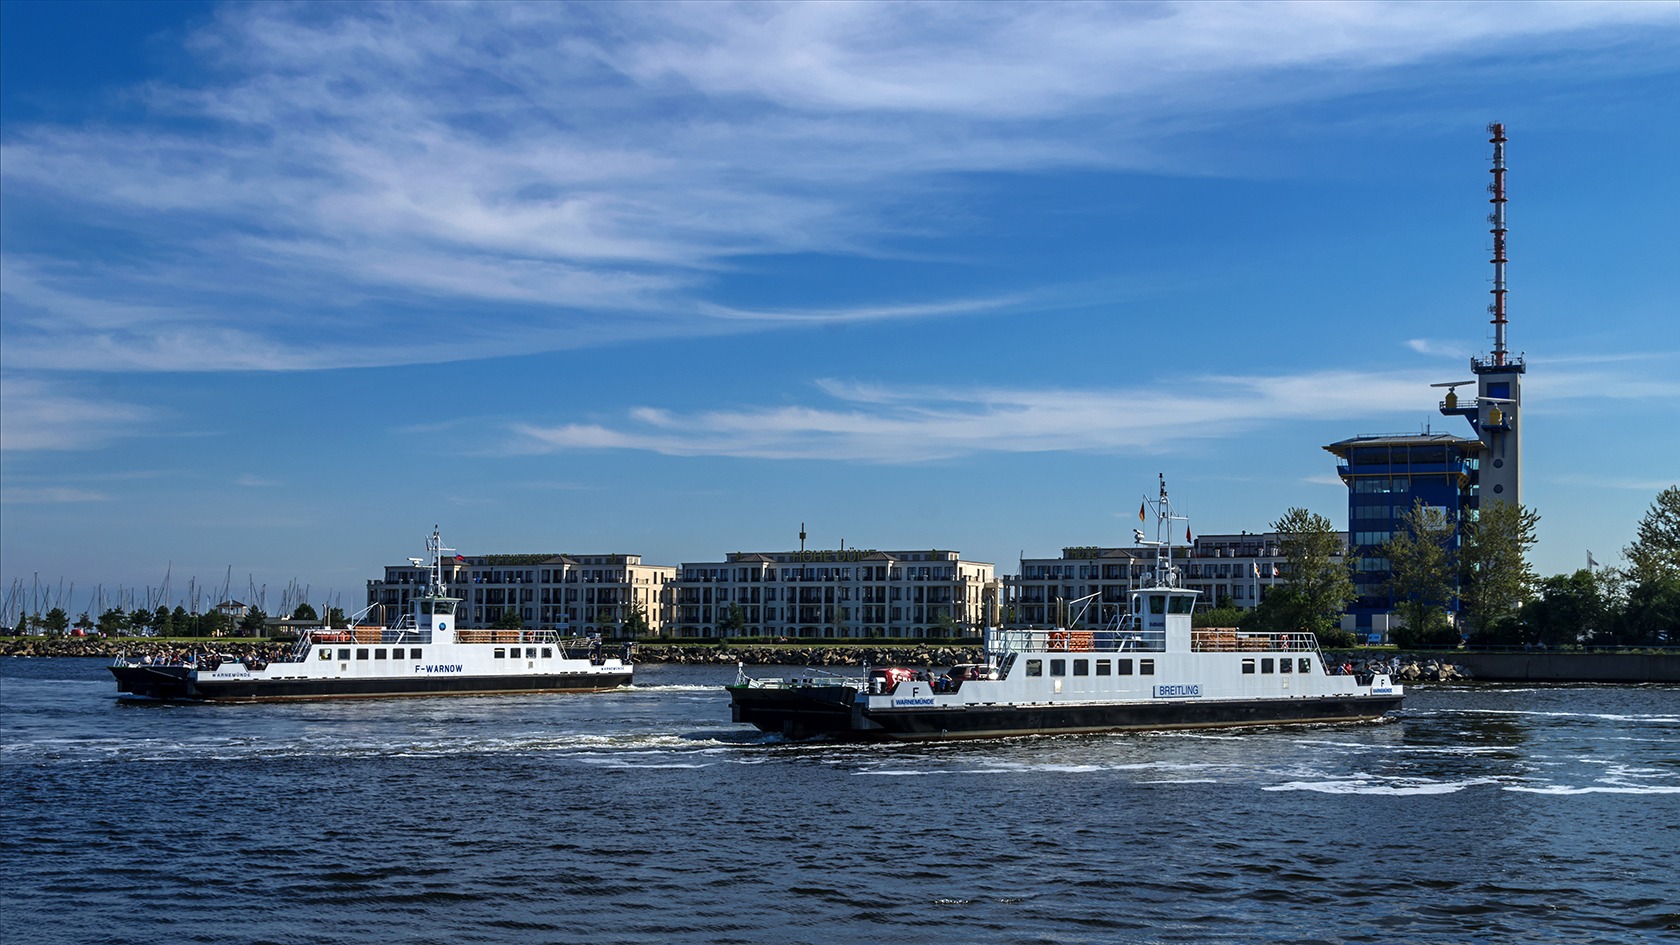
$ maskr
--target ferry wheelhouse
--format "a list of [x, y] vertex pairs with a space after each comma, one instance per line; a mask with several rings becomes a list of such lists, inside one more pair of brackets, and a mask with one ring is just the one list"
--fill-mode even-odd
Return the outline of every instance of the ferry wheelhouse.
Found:
[[597, 638], [565, 638], [552, 631], [501, 629], [461, 629], [456, 618], [462, 599], [449, 596], [441, 581], [440, 555], [443, 549], [436, 530], [427, 541], [431, 562], [428, 584], [393, 626], [362, 626], [304, 631], [288, 656], [268, 662], [211, 655], [168, 664], [120, 657], [109, 667], [118, 682], [119, 694], [162, 700], [272, 700], [536, 692], [594, 692], [630, 685], [633, 678], [633, 643], [607, 647]]
[[1128, 612], [1104, 628], [1080, 629], [1077, 610], [1065, 629], [986, 631], [986, 663], [958, 666], [943, 674], [908, 668], [875, 668], [862, 678], [816, 675], [792, 679], [750, 678], [742, 668], [730, 691], [733, 720], [796, 739], [814, 736], [913, 740], [1360, 721], [1376, 719], [1402, 706], [1404, 690], [1385, 675], [1340, 674], [1325, 662], [1312, 632], [1258, 633], [1191, 627], [1198, 592], [1184, 587], [1172, 557], [1172, 516], [1163, 477], [1157, 506], [1158, 540], [1137, 542], [1158, 549], [1154, 569], [1130, 596]]

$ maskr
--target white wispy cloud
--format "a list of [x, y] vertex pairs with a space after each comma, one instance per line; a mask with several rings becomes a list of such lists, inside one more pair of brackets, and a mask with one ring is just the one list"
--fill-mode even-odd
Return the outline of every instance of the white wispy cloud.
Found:
[[[822, 379], [815, 386], [833, 402], [824, 406], [718, 409], [686, 413], [648, 405], [630, 409], [621, 423], [515, 424], [509, 451], [530, 453], [583, 449], [641, 450], [679, 456], [710, 455], [775, 459], [821, 459], [876, 463], [913, 463], [984, 452], [1107, 451], [1162, 451], [1187, 441], [1251, 436], [1268, 426], [1292, 421], [1347, 420], [1434, 411], [1436, 395], [1424, 373], [1329, 371], [1296, 375], [1186, 377], [1168, 386], [1113, 388], [924, 387]], [[1567, 391], [1569, 403], [1680, 397], [1680, 383], [1625, 378], [1618, 384], [1600, 383], [1596, 378], [1554, 375], [1541, 385], [1549, 391]], [[1546, 397], [1535, 397], [1531, 409], [1548, 410]]]
[[39, 504], [93, 502], [111, 501], [111, 496], [96, 491], [67, 487], [26, 487], [0, 489], [0, 502], [11, 504]]
[[[1167, 391], [1160, 388], [1058, 389], [901, 387], [823, 379], [817, 386], [838, 405], [719, 410], [685, 414], [648, 406], [631, 410], [624, 424], [516, 425], [513, 449], [529, 453], [573, 449], [632, 449], [676, 455], [716, 455], [778, 459], [835, 459], [871, 463], [921, 462], [980, 452], [1160, 450], [1180, 441], [1252, 434], [1257, 424], [1304, 419], [1342, 419], [1418, 409], [1426, 389], [1417, 377], [1328, 372], [1302, 376], [1190, 378]], [[1339, 393], [1356, 387], [1362, 392], [1356, 400]]]
[[785, 4], [228, 6], [190, 40], [210, 79], [190, 88], [151, 83], [131, 92], [151, 120], [8, 128], [3, 157], [6, 197], [121, 236], [134, 252], [82, 257], [16, 228], [8, 235], [2, 293], [6, 363], [58, 369], [281, 370], [438, 361], [592, 345], [633, 338], [764, 330], [822, 320], [947, 317], [1008, 306], [998, 299], [873, 297], [849, 306], [725, 306], [709, 294], [716, 277], [753, 253], [882, 254], [909, 226], [887, 209], [939, 173], [1085, 167], [1221, 174], [1231, 168], [1187, 162], [1164, 145], [1173, 135], [1285, 104], [1350, 94], [1445, 57], [1601, 47], [1674, 25], [1663, 4]]
[[247, 487], [269, 487], [283, 485], [279, 481], [260, 477], [254, 474], [247, 473], [242, 475], [235, 480], [236, 484]]
[[1419, 353], [1433, 356], [1448, 357], [1461, 360], [1469, 357], [1471, 353], [1470, 349], [1459, 343], [1420, 338], [1407, 340], [1406, 346]]
[[[81, 450], [101, 447], [118, 438], [142, 433], [158, 417], [156, 410], [137, 405], [88, 397], [64, 383], [8, 376], [0, 379], [0, 450], [11, 451], [36, 450]], [[44, 494], [52, 490], [34, 490]]]

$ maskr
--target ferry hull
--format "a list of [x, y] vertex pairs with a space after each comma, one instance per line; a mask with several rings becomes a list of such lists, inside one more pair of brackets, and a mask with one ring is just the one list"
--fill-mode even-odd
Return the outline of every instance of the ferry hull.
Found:
[[854, 699], [857, 689], [847, 686], [813, 686], [790, 689], [751, 688], [731, 686], [733, 721], [753, 725], [763, 731], [798, 739], [821, 735], [850, 735], [853, 730]]
[[838, 702], [832, 695], [806, 696], [802, 690], [773, 690], [731, 687], [734, 720], [754, 725], [762, 731], [800, 738], [822, 735], [859, 739], [921, 741], [1014, 736], [1329, 723], [1373, 720], [1401, 707], [1403, 695], [1309, 697], [1290, 699], [1198, 700], [1029, 705], [956, 706], [951, 708], [873, 709]]
[[631, 684], [633, 670], [611, 673], [569, 673], [498, 675], [454, 675], [424, 674], [408, 677], [194, 681], [189, 668], [164, 666], [112, 666], [120, 693], [151, 699], [170, 701], [261, 701], [548, 692], [599, 692]]

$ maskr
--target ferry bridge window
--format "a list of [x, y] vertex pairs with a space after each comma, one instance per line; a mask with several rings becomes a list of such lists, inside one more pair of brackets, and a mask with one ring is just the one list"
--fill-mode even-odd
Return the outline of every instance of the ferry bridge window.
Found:
[[1305, 674], [1311, 672], [1311, 663], [1309, 658], [1300, 658], [1298, 661], [1298, 668], [1299, 672]]
[[1117, 659], [1117, 675], [1133, 675], [1133, 661], [1130, 659]]
[[1149, 602], [1150, 613], [1158, 615], [1165, 613], [1165, 607], [1166, 599], [1165, 595], [1150, 595]]
[[358, 648], [356, 651], [356, 660], [364, 660], [368, 659], [368, 650], [365, 648]]
[[1026, 675], [1030, 677], [1037, 677], [1043, 675], [1043, 667], [1042, 660], [1028, 660], [1026, 667]]
[[497, 659], [502, 659], [506, 657], [505, 650], [504, 648], [496, 648], [493, 653], [493, 657]]
[[1265, 658], [1261, 660], [1261, 674], [1270, 674], [1274, 673], [1274, 659], [1270, 658]]
[[376, 649], [374, 652], [374, 659], [379, 660], [383, 660], [387, 658], [387, 651], [384, 649]]
[[1066, 659], [1052, 659], [1051, 664], [1050, 676], [1066, 676]]
[[1245, 658], [1242, 662], [1242, 674], [1254, 674], [1256, 671], [1255, 660], [1251, 658]]
[[1186, 596], [1179, 596], [1175, 595], [1171, 599], [1169, 612], [1173, 614], [1187, 614], [1191, 613], [1193, 605], [1193, 598]]
[[331, 660], [331, 648], [322, 648], [318, 651], [320, 660]]
[[1155, 663], [1154, 659], [1139, 659], [1139, 675], [1155, 675]]
[[1083, 659], [1075, 659], [1073, 666], [1073, 675], [1078, 676], [1084, 676], [1089, 675], [1089, 660]]
[[1101, 676], [1110, 676], [1112, 668], [1109, 660], [1098, 660], [1096, 663], [1096, 675]]
[[347, 648], [342, 648], [338, 650], [338, 659], [343, 660], [350, 660], [351, 650]]

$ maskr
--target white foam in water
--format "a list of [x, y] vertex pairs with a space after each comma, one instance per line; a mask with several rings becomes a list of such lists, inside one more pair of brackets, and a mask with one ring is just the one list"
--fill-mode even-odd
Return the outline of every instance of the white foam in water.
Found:
[[1358, 776], [1358, 777], [1317, 781], [1297, 781], [1261, 788], [1267, 791], [1307, 791], [1330, 794], [1387, 795], [1398, 796], [1452, 794], [1476, 785], [1500, 783], [1498, 778], [1479, 778], [1445, 782], [1413, 778], [1388, 778], [1376, 776]]

